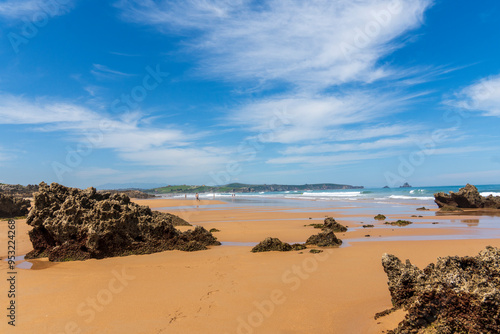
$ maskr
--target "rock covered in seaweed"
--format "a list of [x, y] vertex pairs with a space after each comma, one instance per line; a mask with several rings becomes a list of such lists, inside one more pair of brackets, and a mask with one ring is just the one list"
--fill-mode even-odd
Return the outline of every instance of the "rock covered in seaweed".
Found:
[[422, 270], [413, 265], [408, 260], [403, 264], [396, 256], [385, 254], [382, 259], [382, 264], [389, 280], [388, 284], [393, 304], [397, 308], [405, 308], [408, 312], [407, 316], [392, 333], [486, 333], [500, 333], [500, 249], [489, 246], [474, 257], [464, 257], [452, 256], [438, 259], [437, 264], [431, 264]]
[[287, 243], [281, 241], [281, 239], [268, 237], [264, 240], [259, 243], [259, 244], [252, 248], [251, 252], [257, 252], [280, 251], [286, 251], [301, 250], [306, 248], [306, 246], [301, 244], [295, 244], [291, 245]]
[[13, 196], [0, 193], [0, 218], [13, 218], [17, 217], [26, 216], [28, 213], [30, 205], [30, 201], [21, 198], [17, 198]]
[[347, 227], [342, 225], [335, 220], [335, 219], [331, 217], [327, 217], [324, 221], [324, 225], [323, 229], [328, 229], [333, 231], [334, 232], [345, 232], [347, 231]]
[[500, 196], [494, 196], [490, 195], [486, 197], [481, 196], [479, 192], [475, 186], [468, 184], [463, 188], [462, 188], [457, 192], [451, 192], [448, 194], [441, 192], [434, 195], [435, 199], [435, 203], [441, 208], [445, 207], [448, 208], [481, 208], [500, 209]]
[[42, 182], [39, 187], [39, 192], [35, 193], [33, 207], [28, 216], [27, 224], [33, 227], [29, 234], [34, 250], [27, 254], [26, 258], [49, 257], [49, 261], [83, 260], [91, 258], [102, 258], [135, 254], [145, 254], [176, 249], [189, 251], [206, 249], [208, 245], [221, 245], [212, 234], [201, 227], [197, 227], [193, 230], [181, 232], [174, 228], [174, 222], [179, 223], [182, 219], [176, 216], [165, 213], [153, 211], [148, 206], [141, 206], [131, 202], [129, 197], [125, 195], [104, 193], [98, 193], [95, 188], [89, 188], [85, 190], [70, 188], [54, 183], [49, 186]]
[[306, 245], [315, 245], [319, 247], [336, 247], [341, 245], [342, 244], [342, 240], [338, 239], [332, 230], [327, 230], [318, 234], [310, 236], [306, 241]]

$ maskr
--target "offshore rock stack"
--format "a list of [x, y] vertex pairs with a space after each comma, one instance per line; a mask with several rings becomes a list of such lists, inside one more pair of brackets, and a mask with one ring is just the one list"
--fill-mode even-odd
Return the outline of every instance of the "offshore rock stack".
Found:
[[483, 209], [481, 208], [490, 209], [500, 209], [500, 196], [494, 196], [490, 195], [486, 197], [481, 196], [479, 192], [475, 186], [468, 184], [465, 187], [460, 189], [457, 193], [451, 192], [448, 194], [441, 192], [434, 195], [435, 199], [435, 203], [441, 208], [453, 209], [454, 208], [472, 208]]
[[26, 258], [48, 257], [50, 261], [61, 261], [80, 260], [139, 254], [146, 254], [174, 249], [188, 251], [205, 250], [209, 245], [221, 245], [212, 234], [200, 226], [185, 232], [178, 231], [173, 225], [190, 225], [180, 218], [171, 214], [153, 211], [148, 206], [141, 206], [131, 202], [129, 197], [121, 194], [98, 193], [94, 187], [84, 190], [70, 188], [54, 183], [49, 186], [42, 182], [38, 192], [34, 194], [34, 203], [27, 219], [27, 224], [33, 227], [29, 234], [34, 250], [27, 254]]

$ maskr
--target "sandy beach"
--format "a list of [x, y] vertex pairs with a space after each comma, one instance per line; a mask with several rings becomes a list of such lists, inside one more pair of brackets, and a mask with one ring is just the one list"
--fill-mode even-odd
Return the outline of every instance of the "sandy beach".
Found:
[[[262, 206], [236, 202], [153, 199], [134, 202], [178, 215], [193, 224], [221, 230], [214, 234], [224, 245], [197, 252], [168, 251], [155, 254], [73, 262], [51, 263], [46, 259], [31, 260], [32, 269], [18, 269], [17, 294], [17, 322], [15, 330], [4, 322], [0, 323], [1, 332], [14, 333], [229, 333], [382, 333], [397, 326], [404, 316], [402, 310], [374, 321], [373, 315], [392, 306], [387, 284], [387, 278], [381, 265], [381, 254], [391, 253], [422, 267], [442, 256], [455, 255], [475, 255], [488, 244], [499, 248], [498, 229], [488, 224], [497, 219], [487, 216], [436, 216], [435, 211], [415, 211], [416, 207], [408, 206], [402, 211], [382, 207], [369, 211], [325, 203], [324, 207], [309, 207], [303, 204], [283, 206]], [[322, 222], [326, 215], [349, 227], [349, 232], [336, 234], [345, 241], [343, 246], [315, 254], [305, 251], [250, 253], [251, 246], [271, 235], [287, 242], [303, 242], [311, 235], [320, 232], [307, 224]], [[17, 255], [23, 255], [32, 249], [25, 220], [17, 220]], [[372, 218], [377, 213], [387, 214], [387, 221], [410, 219], [414, 224], [404, 227], [389, 226]], [[7, 222], [0, 223], [0, 245], [6, 245]], [[7, 262], [0, 261], [0, 272], [7, 273]], [[1, 291], [8, 291], [7, 281], [2, 278]], [[4, 246], [0, 251], [0, 257], [5, 258], [8, 250]], [[6, 293], [1, 293], [0, 304], [6, 305]], [[373, 224], [374, 228], [363, 228], [362, 224]]]

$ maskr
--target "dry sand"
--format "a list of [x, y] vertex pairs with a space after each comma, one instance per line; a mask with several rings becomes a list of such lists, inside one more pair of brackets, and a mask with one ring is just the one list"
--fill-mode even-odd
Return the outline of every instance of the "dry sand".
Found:
[[[206, 251], [190, 253], [172, 251], [148, 255], [64, 263], [49, 263], [46, 259], [34, 260], [32, 270], [18, 270], [17, 301], [17, 325], [15, 329], [8, 326], [4, 314], [0, 323], [1, 333], [236, 333], [379, 333], [394, 328], [404, 315], [402, 311], [377, 320], [373, 319], [374, 314], [392, 306], [381, 262], [382, 254], [388, 252], [423, 267], [440, 256], [455, 255], [474, 255], [488, 245], [500, 247], [500, 239], [420, 241], [376, 241], [376, 237], [419, 235], [424, 236], [461, 234], [463, 229], [440, 226], [420, 228], [418, 219], [414, 218], [415, 226], [389, 227], [378, 221], [373, 229], [361, 229], [361, 219], [372, 224], [368, 217], [360, 215], [360, 221], [350, 221], [348, 216], [334, 212], [290, 212], [282, 208], [258, 207], [217, 208], [217, 201], [201, 204], [193, 201], [149, 200], [136, 200], [152, 207], [171, 207], [170, 212], [178, 214], [194, 224], [221, 229], [215, 234], [222, 242], [257, 242], [268, 236], [278, 237], [287, 242], [303, 241], [320, 230], [303, 225], [322, 222], [325, 215], [332, 215], [352, 228], [349, 232], [337, 234], [345, 240], [355, 240], [367, 234], [373, 235], [368, 242], [350, 242], [350, 246], [333, 249], [314, 255], [307, 251], [283, 253], [276, 252], [253, 254], [250, 246], [219, 246]], [[17, 233], [18, 254], [24, 254], [30, 250], [26, 224], [19, 219]], [[0, 305], [6, 315], [7, 295], [7, 262], [1, 261]], [[6, 257], [6, 222], [0, 222], [0, 257]], [[209, 205], [209, 209], [196, 208], [196, 204]], [[433, 217], [444, 224], [446, 218]], [[175, 206], [190, 207], [178, 210]]]

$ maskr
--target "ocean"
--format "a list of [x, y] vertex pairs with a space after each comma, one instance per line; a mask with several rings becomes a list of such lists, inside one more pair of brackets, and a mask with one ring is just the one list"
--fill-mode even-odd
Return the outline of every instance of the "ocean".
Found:
[[[432, 187], [391, 188], [373, 188], [342, 190], [323, 190], [274, 192], [242, 193], [235, 194], [237, 198], [257, 199], [262, 198], [289, 199], [323, 201], [359, 201], [382, 202], [386, 203], [395, 202], [400, 203], [433, 202], [435, 193], [452, 191], [456, 192], [464, 186], [436, 186]], [[490, 195], [496, 196], [500, 196], [500, 185], [478, 185], [478, 190], [482, 196], [486, 196]], [[206, 193], [200, 194], [200, 198], [214, 198], [223, 199], [232, 197], [231, 193]], [[184, 194], [178, 194], [168, 197], [173, 198], [184, 198]], [[188, 199], [195, 196], [192, 194], [188, 194]]]

